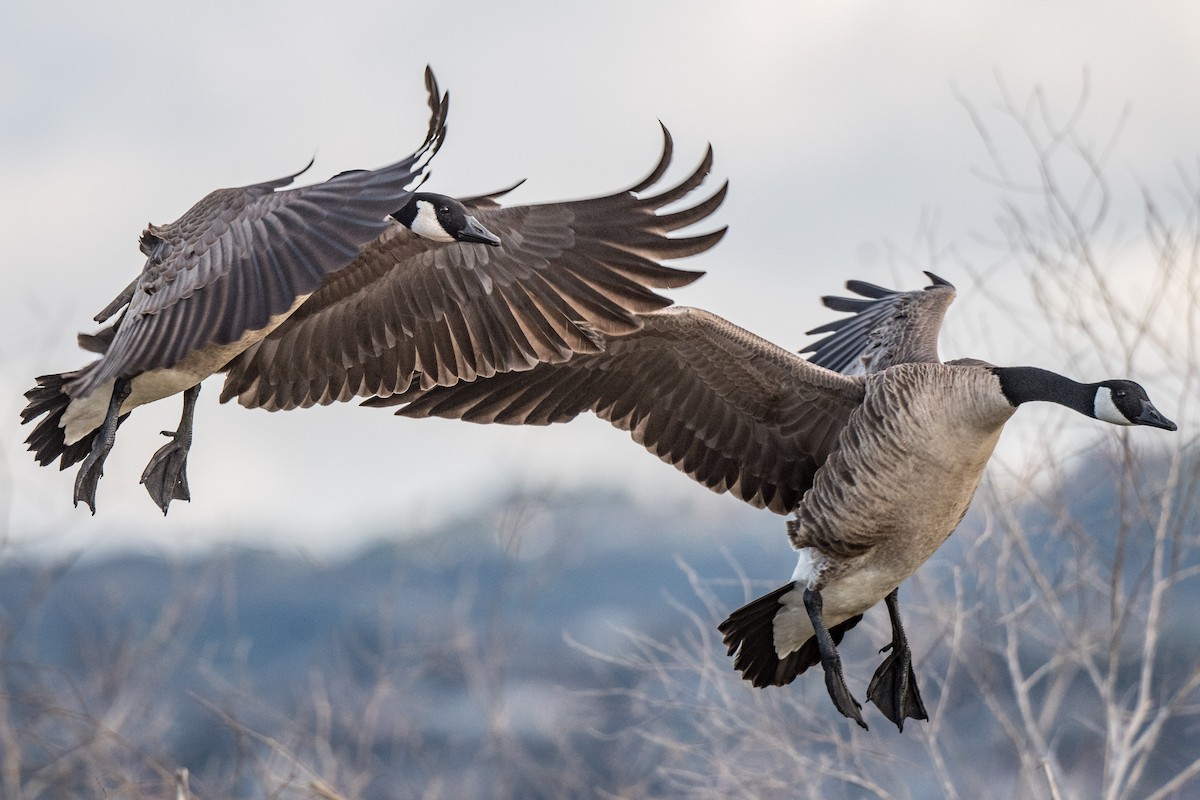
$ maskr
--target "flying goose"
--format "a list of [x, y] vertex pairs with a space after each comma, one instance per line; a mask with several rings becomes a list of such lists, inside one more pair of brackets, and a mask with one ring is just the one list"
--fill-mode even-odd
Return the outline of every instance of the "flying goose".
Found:
[[[444, 138], [448, 96], [440, 95], [432, 71], [425, 70], [431, 117], [426, 139], [414, 153], [387, 167], [342, 173], [321, 184], [280, 191], [308, 168], [273, 181], [211, 192], [172, 224], [147, 226], [139, 243], [147, 259], [141, 274], [94, 318], [103, 323], [121, 312], [115, 323], [94, 336], [81, 336], [80, 345], [103, 355], [78, 371], [40, 376], [36, 387], [25, 393], [29, 403], [22, 413], [23, 424], [44, 416], [26, 441], [43, 467], [59, 457], [61, 469], [82, 461], [74, 489], [74, 503], [85, 502], [95, 514], [95, 490], [120, 422], [136, 407], [183, 391], [183, 415], [177, 431], [163, 433], [173, 439], [155, 454], [141, 479], [164, 514], [172, 499], [189, 499], [185, 462], [192, 438], [192, 416], [200, 382], [285, 321], [330, 275], [354, 261], [362, 247], [389, 229], [388, 215], [414, 200], [410, 185], [421, 176]], [[493, 245], [494, 237], [475, 224], [456, 232]]]
[[1112, 424], [1177, 428], [1155, 409], [1140, 385], [1124, 379], [1085, 384], [1036, 367], [999, 367], [974, 359], [940, 362], [936, 342], [942, 319], [956, 292], [948, 282], [930, 274], [933, 284], [922, 291], [896, 292], [854, 280], [846, 286], [867, 299], [825, 298], [827, 306], [854, 314], [809, 333], [833, 332], [810, 347], [811, 361], [776, 346], [706, 311], [681, 306], [645, 315], [642, 330], [624, 337], [605, 337], [605, 351], [522, 372], [368, 401], [368, 406], [403, 405], [397, 414], [412, 417], [440, 416], [484, 423], [543, 425], [568, 421], [587, 410], [631, 433], [634, 440], [707, 487], [781, 514], [792, 514], [787, 533], [799, 556], [791, 582], [733, 612], [719, 627], [735, 666], [754, 686], [785, 685], [809, 667], [821, 662], [830, 696], [841, 713], [867, 728], [843, 677], [836, 643], [881, 599], [887, 603], [893, 634], [891, 651], [871, 682], [867, 695], [901, 731], [905, 718], [926, 719], [897, 605], [897, 587], [934, 553], [964, 516], [1005, 422], [1026, 401], [1051, 401]]
[[674, 141], [662, 125], [663, 149], [658, 163], [644, 179], [620, 192], [576, 201], [502, 207], [498, 199], [514, 188], [462, 200], [463, 209], [502, 240], [495, 248], [431, 247], [404, 227], [437, 239], [419, 200], [398, 216], [399, 221], [366, 248], [355, 262], [328, 279], [285, 323], [230, 363], [221, 402], [235, 398], [244, 407], [280, 410], [404, 392], [416, 376], [426, 388], [564, 361], [576, 354], [598, 352], [597, 335], [626, 335], [642, 326], [641, 314], [667, 307], [671, 301], [653, 290], [688, 285], [704, 273], [664, 266], [660, 261], [686, 257], [708, 250], [723, 238], [725, 228], [702, 234], [671, 237], [667, 235], [706, 219], [723, 203], [728, 183], [693, 204], [662, 215], [658, 210], [691, 195], [703, 182], [713, 165], [711, 146], [695, 170], [676, 185], [658, 186], [672, 159]]

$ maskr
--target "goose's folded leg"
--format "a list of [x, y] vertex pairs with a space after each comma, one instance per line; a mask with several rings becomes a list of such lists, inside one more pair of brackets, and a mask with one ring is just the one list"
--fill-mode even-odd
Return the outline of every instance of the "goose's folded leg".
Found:
[[890, 644], [882, 648], [880, 652], [891, 651], [877, 670], [867, 690], [867, 699], [878, 706], [882, 713], [902, 731], [905, 718], [928, 720], [928, 716], [918, 689], [911, 659], [911, 653], [899, 614], [897, 590], [893, 590], [885, 599], [892, 627], [893, 640]]
[[829, 632], [825, 625], [822, 612], [823, 601], [819, 592], [806, 589], [803, 596], [805, 607], [814, 629], [822, 666], [824, 670], [827, 689], [836, 708], [845, 716], [853, 720], [864, 729], [868, 729], [859, 712], [860, 705], [851, 695], [845, 682], [841, 667], [840, 656]]
[[171, 500], [190, 501], [190, 492], [186, 475], [187, 457], [192, 441], [194, 410], [200, 387], [199, 383], [183, 392], [183, 410], [180, 423], [176, 431], [161, 431], [162, 435], [170, 437], [172, 441], [157, 451], [142, 474], [141, 481], [156, 504], [166, 516]]
[[80, 501], [86, 502], [93, 516], [96, 512], [95, 499], [98, 481], [103, 474], [103, 464], [113, 446], [117, 429], [122, 419], [120, 409], [131, 390], [131, 380], [121, 377], [114, 382], [110, 401], [104, 421], [97, 431], [92, 448], [81, 464], [75, 483], [73, 500], [76, 507]]

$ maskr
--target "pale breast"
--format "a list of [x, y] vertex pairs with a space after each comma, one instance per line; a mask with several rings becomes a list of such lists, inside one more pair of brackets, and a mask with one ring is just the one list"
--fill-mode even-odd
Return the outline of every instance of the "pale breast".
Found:
[[812, 488], [802, 499], [790, 530], [794, 547], [815, 547], [827, 559], [821, 581], [826, 584], [854, 571], [871, 576], [869, 594], [895, 587], [920, 566], [958, 525], [970, 502], [1004, 424], [1016, 409], [1004, 399], [996, 377], [987, 368], [905, 363], [871, 377], [863, 405], [856, 411], [840, 436], [837, 449], [817, 474]]
[[[223, 345], [213, 345], [193, 351], [179, 363], [170, 368], [148, 371], [132, 377], [130, 396], [123, 402], [120, 413], [125, 414], [140, 406], [186, 390], [223, 368], [235, 357], [253, 344], [264, 338], [287, 319], [310, 295], [303, 295], [284, 313], [272, 317], [264, 328], [246, 332], [236, 341]], [[66, 444], [73, 444], [100, 426], [105, 418], [114, 382], [109, 380], [85, 397], [72, 399], [62, 418]]]

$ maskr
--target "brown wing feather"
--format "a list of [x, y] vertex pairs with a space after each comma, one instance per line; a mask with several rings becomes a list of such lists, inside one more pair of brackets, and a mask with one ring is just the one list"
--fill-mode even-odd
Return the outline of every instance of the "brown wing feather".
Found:
[[413, 417], [439, 416], [483, 423], [542, 425], [568, 421], [587, 410], [627, 431], [645, 448], [714, 491], [731, 493], [749, 503], [781, 514], [791, 512], [832, 450], [846, 420], [863, 398], [863, 379], [843, 376], [816, 366], [708, 312], [680, 307], [644, 315], [644, 327], [636, 333], [606, 340], [604, 353], [577, 355], [563, 364], [542, 364], [529, 371], [499, 375], [486, 380], [424, 390], [414, 388], [393, 397], [368, 400], [366, 405], [404, 405], [397, 414]]
[[428, 242], [395, 223], [350, 266], [329, 278], [284, 325], [232, 363], [221, 400], [237, 397], [242, 406], [286, 409], [373, 394], [388, 395], [405, 390], [418, 370], [428, 385], [453, 383], [565, 360], [575, 352], [594, 352], [593, 331], [616, 335], [638, 329], [638, 314], [667, 307], [671, 302], [653, 290], [689, 284], [703, 273], [663, 266], [662, 260], [686, 257], [711, 248], [724, 235], [724, 228], [707, 234], [676, 237], [667, 235], [710, 216], [725, 198], [726, 186], [686, 209], [659, 216], [656, 211], [696, 190], [711, 168], [711, 149], [693, 174], [655, 196], [639, 198], [633, 193], [651, 188], [669, 165], [673, 146], [665, 127], [663, 155], [653, 172], [629, 190], [581, 201], [501, 208], [495, 200], [502, 192], [470, 200], [477, 218], [503, 240], [499, 248]]
[[923, 362], [939, 363], [937, 340], [945, 313], [955, 296], [953, 284], [926, 271], [933, 284], [922, 290], [903, 292], [887, 289], [861, 281], [849, 281], [846, 285], [850, 291], [868, 299], [829, 296], [822, 298], [823, 304], [834, 310], [853, 314], [807, 332], [811, 334], [831, 332], [828, 336], [804, 348], [801, 353], [812, 353], [810, 360], [814, 363], [845, 374], [858, 374], [880, 372], [895, 364]]

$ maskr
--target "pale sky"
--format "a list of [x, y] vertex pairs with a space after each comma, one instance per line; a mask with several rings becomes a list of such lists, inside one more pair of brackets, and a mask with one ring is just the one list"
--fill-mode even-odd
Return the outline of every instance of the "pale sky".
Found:
[[[648, 501], [661, 497], [726, 511], [740, 504], [703, 490], [629, 441], [628, 435], [592, 419], [549, 429], [518, 429], [402, 419], [353, 405], [276, 415], [216, 403], [220, 379], [209, 379], [200, 396], [190, 468], [193, 503], [176, 503], [165, 520], [136, 481], [179, 415], [178, 398], [138, 410], [122, 428], [99, 489], [97, 516], [70, 506], [74, 472], [38, 467], [25, 449], [18, 413], [35, 375], [77, 368], [91, 357], [75, 349], [75, 335], [143, 266], [135, 241], [146, 222], [169, 223], [211, 189], [280, 177], [317, 156], [311, 179], [390, 162], [414, 149], [427, 126], [422, 71], [430, 63], [451, 96], [448, 141], [433, 163], [432, 191], [475, 195], [527, 179], [511, 202], [551, 201], [610, 192], [639, 180], [658, 157], [660, 118], [676, 137], [677, 177], [695, 165], [708, 141], [716, 151], [712, 186], [729, 179], [730, 197], [707, 228], [728, 224], [730, 232], [717, 249], [681, 264], [710, 274], [674, 295], [679, 302], [707, 308], [790, 349], [806, 343], [804, 331], [831, 318], [817, 300], [853, 277], [910, 289], [924, 284], [916, 266], [930, 266], [916, 240], [922, 219], [936, 218], [936, 238], [981, 272], [1001, 260], [975, 236], [993, 230], [1000, 194], [972, 171], [988, 162], [961, 96], [1000, 128], [1001, 83], [1019, 101], [1041, 86], [1052, 111], [1066, 119], [1087, 79], [1091, 95], [1081, 128], [1103, 141], [1129, 109], [1116, 154], [1116, 208], [1137, 210], [1140, 186], [1170, 186], [1180, 162], [1195, 164], [1200, 148], [1200, 8], [1192, 3], [889, 3], [644, 2], [368, 3], [172, 3], [13, 3], [0, 16], [0, 253], [6, 276], [0, 350], [2, 486], [0, 509], [12, 548], [39, 542], [103, 548], [134, 542], [193, 548], [217, 541], [268, 542], [334, 552], [380, 530], [404, 530], [471, 511], [510, 488], [622, 486]], [[1001, 363], [1038, 351], [1016, 340], [979, 342], [968, 277], [956, 259], [937, 266], [961, 289], [944, 340]], [[1064, 367], [1044, 351], [1039, 366]]]

